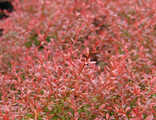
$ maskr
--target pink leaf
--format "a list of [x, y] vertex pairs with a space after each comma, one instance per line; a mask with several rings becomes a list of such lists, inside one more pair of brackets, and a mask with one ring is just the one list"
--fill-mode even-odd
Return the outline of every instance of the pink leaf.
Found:
[[80, 114], [78, 112], [75, 112], [75, 117], [76, 117]]
[[87, 46], [86, 51], [87, 55], [89, 55], [89, 48]]
[[118, 113], [119, 110], [115, 105], [115, 109]]
[[104, 104], [100, 106], [100, 110], [102, 110], [105, 106], [105, 104]]
[[84, 105], [82, 105], [77, 108], [78, 109], [79, 109]]
[[147, 117], [146, 118], [145, 120], [153, 120], [153, 115], [150, 115]]
[[110, 118], [109, 117], [109, 113], [106, 114], [106, 119]]
[[5, 112], [9, 112], [10, 111], [10, 107], [8, 105], [4, 105], [4, 110]]
[[74, 116], [69, 112], [67, 113], [72, 116]]
[[68, 106], [68, 102], [66, 100], [64, 103], [65, 108], [66, 107]]
[[49, 105], [48, 108], [51, 112], [52, 108], [51, 105], [50, 107]]
[[128, 107], [127, 107], [125, 111], [126, 112], [132, 108]]

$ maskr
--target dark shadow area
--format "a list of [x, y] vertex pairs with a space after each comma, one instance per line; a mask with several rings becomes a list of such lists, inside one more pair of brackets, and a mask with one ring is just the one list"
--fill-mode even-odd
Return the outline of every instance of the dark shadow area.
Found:
[[0, 2], [0, 8], [3, 12], [3, 10], [7, 10], [8, 12], [12, 12], [13, 10], [13, 6], [10, 2], [6, 1], [2, 1], [4, 2]]
[[[5, 18], [10, 17], [8, 15], [3, 12], [5, 10], [10, 13], [11, 12], [14, 10], [13, 5], [12, 6], [11, 2], [7, 1], [0, 1], [0, 20], [1, 20]], [[1, 28], [0, 28], [0, 35], [1, 37], [3, 33], [3, 29]]]
[[12, 6], [11, 2], [5, 1], [1, 1], [0, 4], [0, 19], [7, 18], [9, 16], [2, 12], [5, 10], [8, 12], [12, 12], [13, 10], [13, 4]]
[[9, 16], [5, 14], [1, 12], [0, 12], [0, 20], [4, 18], [7, 18]]
[[0, 29], [0, 35], [1, 37], [3, 33], [3, 29]]

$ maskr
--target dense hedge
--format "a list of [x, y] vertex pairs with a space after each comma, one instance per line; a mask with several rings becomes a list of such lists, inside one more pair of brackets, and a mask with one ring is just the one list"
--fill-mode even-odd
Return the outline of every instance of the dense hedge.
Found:
[[10, 17], [0, 20], [0, 28], [3, 34], [0, 38], [0, 119], [9, 120], [112, 120], [152, 120], [156, 119], [156, 20], [156, 1], [152, 0], [89, 0], [15, 0], [11, 2], [12, 6], [9, 13], [3, 9], [3, 13]]

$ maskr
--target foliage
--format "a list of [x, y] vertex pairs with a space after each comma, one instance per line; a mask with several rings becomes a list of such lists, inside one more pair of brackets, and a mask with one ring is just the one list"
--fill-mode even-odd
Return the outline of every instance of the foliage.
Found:
[[154, 0], [91, 0], [15, 0], [13, 4], [15, 11], [10, 13], [10, 17], [0, 22], [1, 29], [3, 29], [3, 36], [0, 37], [0, 119], [9, 120], [98, 120], [154, 120], [156, 117], [156, 44], [156, 12], [155, 8], [156, 4]]

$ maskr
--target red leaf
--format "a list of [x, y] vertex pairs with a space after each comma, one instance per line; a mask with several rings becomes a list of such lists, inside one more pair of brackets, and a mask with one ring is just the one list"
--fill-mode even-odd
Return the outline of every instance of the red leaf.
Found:
[[16, 102], [20, 104], [24, 104], [25, 103], [21, 100], [16, 100]]

